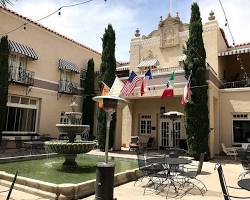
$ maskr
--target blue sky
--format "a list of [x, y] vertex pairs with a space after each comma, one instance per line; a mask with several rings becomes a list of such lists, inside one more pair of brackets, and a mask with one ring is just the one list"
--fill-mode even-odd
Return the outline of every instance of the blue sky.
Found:
[[[129, 43], [134, 34], [136, 27], [140, 29], [142, 35], [147, 35], [153, 30], [157, 28], [161, 16], [166, 17], [169, 11], [169, 0], [107, 0], [106, 4], [103, 0], [96, 0], [91, 3], [71, 8], [66, 8], [62, 10], [61, 16], [56, 14], [40, 22], [44, 25], [58, 32], [101, 52], [102, 46], [101, 38], [107, 25], [111, 23], [116, 32], [116, 59], [119, 61], [129, 61]], [[236, 43], [241, 43], [250, 41], [249, 32], [250, 34], [250, 27], [246, 26], [247, 21], [250, 17], [250, 12], [248, 11], [250, 4], [250, 0], [221, 0], [227, 13], [229, 21]], [[21, 14], [34, 20], [38, 19], [52, 12], [61, 6], [67, 4], [81, 2], [84, 0], [44, 0], [40, 1], [34, 0], [18, 0], [14, 2], [14, 6], [9, 6], [9, 8]], [[225, 29], [226, 35], [231, 44], [230, 36], [224, 25], [225, 21], [220, 7], [219, 0], [196, 0], [200, 7], [203, 23], [207, 21], [208, 13], [213, 10], [220, 26]], [[172, 16], [178, 11], [182, 21], [188, 23], [190, 16], [190, 8], [193, 0], [172, 0]]]

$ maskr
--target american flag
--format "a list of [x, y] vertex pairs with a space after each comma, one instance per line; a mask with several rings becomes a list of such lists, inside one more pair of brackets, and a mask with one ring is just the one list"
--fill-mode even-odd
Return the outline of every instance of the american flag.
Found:
[[121, 91], [124, 96], [129, 96], [131, 94], [135, 87], [137, 82], [141, 80], [137, 75], [136, 73], [132, 71], [127, 81]]

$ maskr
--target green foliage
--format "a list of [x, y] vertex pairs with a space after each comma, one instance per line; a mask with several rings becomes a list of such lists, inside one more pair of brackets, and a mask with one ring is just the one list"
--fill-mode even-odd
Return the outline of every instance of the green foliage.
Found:
[[0, 96], [1, 94], [0, 103], [0, 143], [2, 139], [2, 132], [4, 129], [6, 119], [6, 112], [7, 108], [6, 103], [7, 105], [8, 91], [8, 65], [9, 49], [7, 36], [5, 36], [1, 38], [0, 47]]
[[[114, 81], [115, 77], [116, 66], [115, 51], [115, 32], [113, 29], [112, 25], [109, 24], [107, 28], [106, 27], [105, 32], [102, 39], [103, 44], [102, 45], [103, 49], [102, 54], [102, 62], [100, 68], [99, 85], [101, 88], [101, 83], [103, 82], [109, 86], [110, 87], [111, 87]], [[106, 119], [105, 112], [102, 110], [98, 109], [97, 115], [98, 121], [98, 141], [100, 149], [104, 149], [105, 145], [106, 127]], [[113, 147], [113, 140], [115, 128], [110, 128], [110, 136], [109, 147]], [[116, 118], [112, 119], [111, 123], [115, 124], [116, 122]]]
[[86, 74], [85, 87], [83, 95], [83, 99], [82, 114], [83, 112], [82, 120], [83, 124], [90, 125], [90, 138], [94, 137], [93, 136], [94, 117], [94, 109], [95, 103], [92, 99], [93, 96], [95, 96], [95, 89], [94, 91], [95, 83], [94, 62], [94, 60], [89, 58], [87, 70]]
[[[192, 75], [190, 80], [191, 92], [191, 100], [186, 104], [185, 109], [185, 117], [186, 115], [185, 124], [187, 133], [187, 137], [189, 149], [189, 153], [197, 159], [199, 158], [200, 153], [204, 152], [208, 152], [208, 138], [209, 130], [208, 107], [208, 96], [207, 94], [208, 90], [206, 78], [206, 54], [203, 41], [202, 34], [203, 31], [202, 26], [202, 21], [200, 15], [199, 7], [197, 3], [193, 3], [191, 10], [191, 17], [189, 27], [189, 38], [186, 44], [186, 49], [183, 50], [187, 57], [184, 64], [185, 74], [186, 78], [188, 78], [192, 70]], [[201, 87], [193, 87], [195, 86], [203, 86]]]

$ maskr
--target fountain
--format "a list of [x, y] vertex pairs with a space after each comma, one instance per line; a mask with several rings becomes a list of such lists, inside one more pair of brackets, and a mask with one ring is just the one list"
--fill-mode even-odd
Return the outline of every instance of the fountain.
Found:
[[70, 106], [72, 110], [72, 112], [65, 112], [65, 115], [68, 117], [69, 123], [65, 124], [56, 124], [56, 126], [61, 133], [66, 133], [68, 137], [68, 140], [62, 141], [64, 140], [49, 141], [45, 143], [49, 150], [56, 153], [64, 155], [65, 159], [64, 163], [63, 164], [64, 167], [74, 167], [78, 166], [75, 160], [78, 154], [82, 153], [86, 153], [92, 150], [96, 144], [95, 142], [91, 141], [75, 141], [76, 136], [88, 130], [89, 129], [89, 125], [81, 125], [81, 118], [82, 114], [81, 112], [77, 112], [76, 109], [78, 106], [74, 101]]

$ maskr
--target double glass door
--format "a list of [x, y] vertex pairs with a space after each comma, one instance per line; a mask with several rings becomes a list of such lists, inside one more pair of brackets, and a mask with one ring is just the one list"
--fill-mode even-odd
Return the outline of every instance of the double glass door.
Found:
[[163, 147], [179, 147], [179, 143], [181, 134], [181, 119], [177, 119], [173, 121], [171, 119], [167, 118], [164, 116], [162, 116], [160, 120], [160, 146]]

